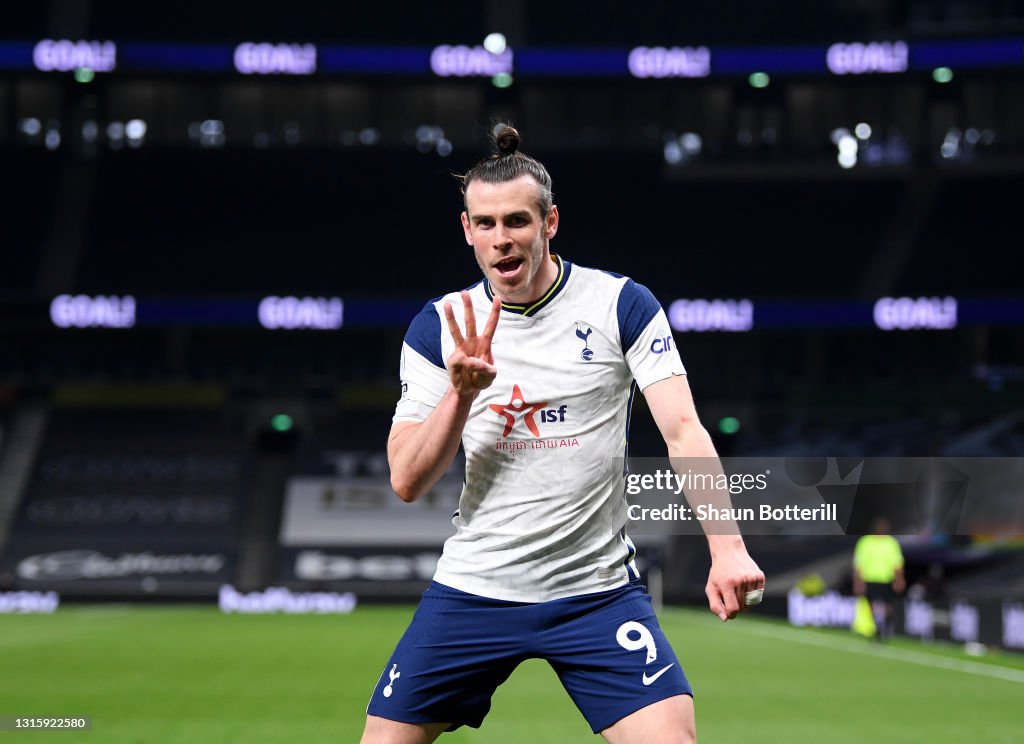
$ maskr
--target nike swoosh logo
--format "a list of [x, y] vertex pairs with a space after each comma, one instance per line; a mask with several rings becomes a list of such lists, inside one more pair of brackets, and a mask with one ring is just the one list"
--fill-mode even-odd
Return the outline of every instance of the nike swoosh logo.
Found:
[[657, 672], [652, 676], [648, 677], [645, 671], [643, 675], [642, 680], [644, 686], [649, 686], [654, 682], [674, 665], [674, 663], [665, 667]]

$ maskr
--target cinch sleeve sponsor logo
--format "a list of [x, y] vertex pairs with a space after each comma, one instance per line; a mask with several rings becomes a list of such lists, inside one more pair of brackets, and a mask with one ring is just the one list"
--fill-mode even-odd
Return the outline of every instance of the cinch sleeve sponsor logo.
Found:
[[663, 335], [653, 340], [650, 347], [650, 351], [655, 354], [661, 354], [673, 350], [673, 337], [670, 335]]

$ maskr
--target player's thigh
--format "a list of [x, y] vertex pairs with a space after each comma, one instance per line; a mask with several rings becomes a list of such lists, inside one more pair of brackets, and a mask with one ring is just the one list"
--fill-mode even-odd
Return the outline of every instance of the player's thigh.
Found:
[[368, 715], [360, 744], [429, 744], [434, 741], [449, 727], [449, 723], [415, 724], [398, 722], [372, 715]]
[[679, 660], [660, 627], [649, 598], [640, 587], [630, 586], [612, 592], [574, 598], [566, 602], [565, 611], [544, 635], [543, 656], [552, 666], [566, 690], [595, 733], [609, 729], [617, 722], [658, 702], [692, 692]]
[[418, 726], [446, 722], [453, 729], [463, 725], [479, 727], [491, 708], [492, 695], [524, 658], [530, 628], [536, 626], [531, 605], [502, 603], [432, 583], [424, 595], [411, 623], [381, 672], [367, 707], [367, 715]]
[[611, 744], [691, 744], [696, 741], [695, 722], [693, 699], [688, 695], [679, 695], [653, 703], [627, 716], [601, 732], [603, 737]]

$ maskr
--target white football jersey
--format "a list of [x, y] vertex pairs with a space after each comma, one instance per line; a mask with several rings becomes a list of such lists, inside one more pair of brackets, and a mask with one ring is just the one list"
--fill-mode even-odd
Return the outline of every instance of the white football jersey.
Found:
[[[623, 465], [633, 393], [657, 381], [685, 373], [664, 312], [649, 290], [626, 277], [575, 265], [554, 256], [559, 268], [557, 280], [543, 297], [529, 306], [505, 304], [491, 345], [498, 377], [475, 400], [461, 439], [466, 457], [465, 483], [453, 521], [457, 532], [447, 540], [434, 578], [438, 582], [475, 595], [510, 601], [537, 602], [617, 588], [637, 577], [633, 546], [625, 534], [626, 514]], [[429, 302], [410, 326], [403, 345], [401, 363], [402, 395], [393, 421], [424, 421], [439, 402], [451, 383], [445, 364], [455, 347], [443, 317], [443, 304], [448, 301], [464, 330], [463, 305], [457, 292]], [[483, 329], [494, 296], [485, 280], [469, 288], [479, 329]]]

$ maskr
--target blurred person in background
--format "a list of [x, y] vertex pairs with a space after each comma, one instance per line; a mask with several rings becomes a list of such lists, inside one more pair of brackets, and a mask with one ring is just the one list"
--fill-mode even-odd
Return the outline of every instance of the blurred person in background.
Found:
[[[526, 657], [546, 659], [592, 728], [612, 743], [675, 744], [695, 741], [692, 689], [658, 622], [634, 562], [635, 548], [626, 534], [623, 464], [631, 398], [638, 387], [644, 394], [672, 457], [717, 458], [710, 436], [699, 421], [664, 311], [648, 289], [623, 276], [572, 264], [548, 249], [560, 223], [544, 165], [519, 151], [520, 133], [507, 125], [494, 130], [495, 153], [463, 176], [463, 230], [485, 277], [479, 284], [428, 303], [408, 329], [401, 356], [402, 392], [387, 445], [393, 489], [409, 503], [431, 490], [463, 444], [467, 468], [455, 528], [411, 623], [382, 672], [368, 706], [363, 743], [424, 743], [463, 725], [479, 727], [490, 708], [492, 693]], [[706, 590], [711, 610], [724, 622], [744, 609], [745, 593], [764, 588], [764, 575], [749, 556], [740, 535], [707, 532], [712, 562]]]
[[881, 642], [893, 635], [893, 602], [895, 594], [902, 594], [906, 587], [904, 572], [904, 558], [898, 541], [891, 534], [891, 523], [884, 517], [877, 517], [872, 524], [872, 534], [862, 536], [856, 544], [853, 561], [854, 579], [854, 593], [859, 597], [865, 597], [871, 605], [877, 631], [875, 637]]

